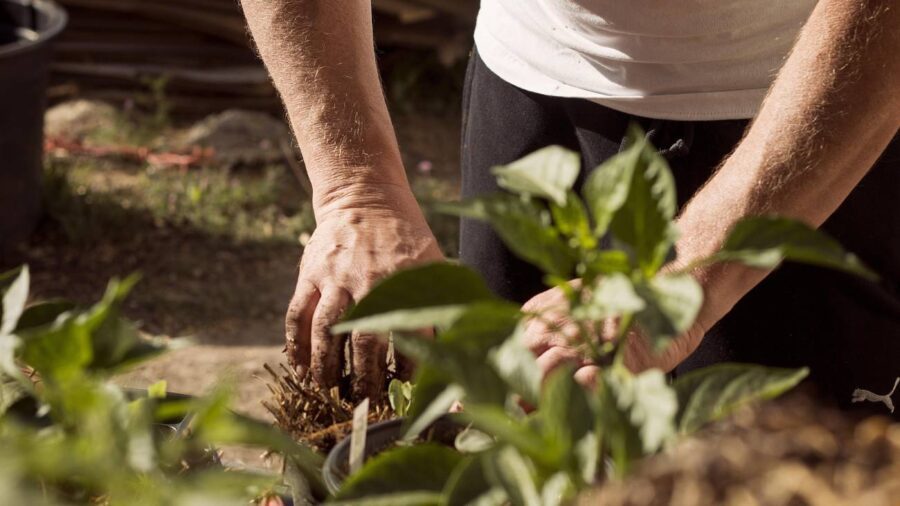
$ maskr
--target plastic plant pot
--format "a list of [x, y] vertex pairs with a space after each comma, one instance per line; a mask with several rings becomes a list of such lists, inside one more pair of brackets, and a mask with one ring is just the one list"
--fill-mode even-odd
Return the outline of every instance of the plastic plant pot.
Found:
[[[337, 493], [349, 473], [350, 437], [346, 437], [329, 452], [322, 469], [323, 479], [328, 490], [333, 494]], [[373, 456], [394, 446], [401, 439], [404, 419], [394, 419], [375, 424], [369, 427], [367, 432], [364, 455], [366, 460]], [[418, 440], [444, 444], [452, 447], [458, 434], [464, 429], [464, 425], [457, 421], [453, 415], [444, 415], [423, 431]]]
[[57, 4], [48, 0], [0, 0], [0, 252], [29, 236], [39, 220], [41, 211], [41, 191], [40, 187], [43, 147], [43, 123], [46, 104], [46, 93], [51, 55], [51, 43], [65, 27], [67, 20], [66, 12]]

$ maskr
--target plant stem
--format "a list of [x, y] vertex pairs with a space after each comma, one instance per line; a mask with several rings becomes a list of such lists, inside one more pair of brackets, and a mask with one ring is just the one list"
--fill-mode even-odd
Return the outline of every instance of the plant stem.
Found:
[[624, 366], [624, 351], [626, 348], [624, 345], [626, 339], [633, 322], [633, 314], [627, 313], [622, 315], [615, 339], [615, 344], [614, 367]]

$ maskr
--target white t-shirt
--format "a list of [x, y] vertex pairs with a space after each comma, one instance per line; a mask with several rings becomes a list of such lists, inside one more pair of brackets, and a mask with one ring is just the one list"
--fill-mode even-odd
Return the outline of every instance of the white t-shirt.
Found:
[[697, 120], [752, 118], [816, 3], [811, 0], [483, 0], [475, 33], [476, 46], [485, 64], [502, 79], [522, 89], [550, 96], [584, 98], [630, 114], [660, 119]]

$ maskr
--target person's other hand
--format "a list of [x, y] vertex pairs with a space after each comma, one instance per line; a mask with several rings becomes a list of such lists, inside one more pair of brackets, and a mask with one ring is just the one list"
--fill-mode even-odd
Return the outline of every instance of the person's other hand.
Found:
[[[401, 268], [423, 263], [443, 260], [443, 256], [414, 198], [401, 196], [389, 205], [336, 206], [316, 216], [319, 222], [303, 253], [296, 288], [286, 316], [286, 351], [290, 364], [303, 374], [308, 371], [316, 382], [327, 387], [335, 386], [341, 375], [345, 338], [331, 335], [330, 329], [340, 318], [349, 305], [362, 299], [379, 280]], [[351, 339], [352, 361], [352, 386], [354, 398], [376, 398], [383, 387], [386, 370], [387, 343], [375, 336], [352, 334]]]
[[569, 302], [565, 293], [560, 288], [553, 288], [535, 296], [524, 304], [522, 308], [523, 312], [539, 314], [528, 321], [525, 328], [525, 343], [535, 356], [537, 364], [544, 378], [560, 366], [569, 365], [575, 368], [575, 380], [586, 387], [594, 384], [598, 368], [586, 355], [584, 345], [578, 343], [578, 329], [567, 316]]
[[[575, 380], [584, 386], [593, 387], [600, 369], [588, 358], [586, 345], [578, 342], [578, 328], [567, 316], [568, 301], [564, 292], [556, 287], [539, 294], [527, 301], [522, 310], [527, 313], [539, 313], [541, 317], [534, 317], [526, 325], [525, 345], [534, 353], [543, 378], [560, 366], [569, 365], [575, 368]], [[624, 362], [626, 367], [635, 373], [654, 368], [671, 371], [694, 350], [705, 332], [699, 323], [683, 335], [672, 341], [662, 353], [655, 352], [638, 326], [633, 326], [626, 337]], [[612, 340], [618, 333], [618, 322], [614, 319], [609, 319], [594, 325], [589, 331], [598, 342]]]

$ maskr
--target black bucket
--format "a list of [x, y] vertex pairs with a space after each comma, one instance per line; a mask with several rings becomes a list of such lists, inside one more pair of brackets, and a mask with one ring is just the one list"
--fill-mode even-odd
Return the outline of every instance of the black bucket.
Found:
[[[322, 469], [323, 478], [326, 486], [332, 494], [336, 494], [349, 474], [350, 436], [340, 442], [329, 452]], [[395, 445], [403, 435], [403, 419], [393, 419], [374, 424], [368, 427], [367, 432], [364, 453], [365, 460]], [[419, 440], [443, 444], [453, 447], [456, 436], [466, 427], [455, 414], [446, 414], [439, 418], [421, 433]]]
[[50, 0], [0, 0], [0, 252], [24, 239], [32, 232], [41, 215], [41, 182], [43, 139], [43, 122], [46, 104], [46, 94], [51, 54], [50, 42], [62, 31], [67, 21], [66, 13], [60, 6]]

